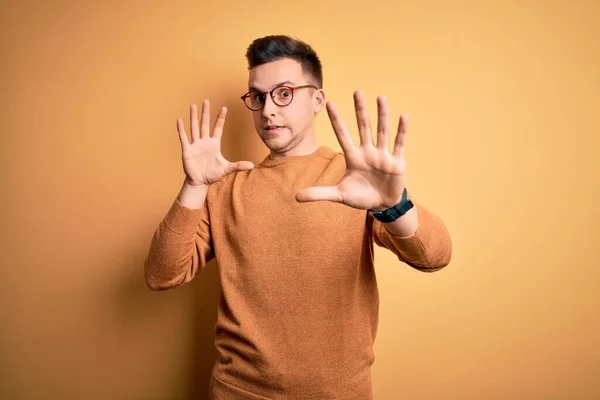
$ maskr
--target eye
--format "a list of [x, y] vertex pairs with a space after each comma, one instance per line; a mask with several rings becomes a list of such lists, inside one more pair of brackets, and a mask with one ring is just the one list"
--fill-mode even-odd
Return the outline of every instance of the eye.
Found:
[[288, 97], [292, 95], [291, 91], [288, 89], [282, 89], [279, 94], [280, 96], [284, 97]]
[[256, 92], [251, 92], [250, 95], [251, 100], [256, 102], [259, 103], [263, 103], [265, 99], [265, 95], [264, 93]]

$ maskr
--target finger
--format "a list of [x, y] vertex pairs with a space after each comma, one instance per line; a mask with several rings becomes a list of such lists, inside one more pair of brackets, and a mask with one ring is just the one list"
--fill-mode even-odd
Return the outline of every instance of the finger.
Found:
[[398, 131], [395, 140], [393, 154], [395, 157], [402, 158], [404, 157], [405, 148], [407, 131], [408, 119], [407, 115], [401, 115], [398, 127]]
[[197, 107], [194, 103], [190, 108], [190, 121], [191, 137], [192, 143], [197, 139], [199, 138], [199, 131], [198, 122]]
[[358, 127], [361, 146], [373, 145], [373, 141], [371, 131], [371, 126], [368, 115], [367, 107], [364, 95], [362, 91], [356, 91], [354, 94], [354, 103]]
[[239, 162], [231, 163], [226, 166], [225, 171], [226, 175], [237, 172], [242, 171], [249, 170], [254, 168], [254, 164], [252, 162], [248, 161], [241, 161]]
[[177, 128], [181, 145], [182, 149], [182, 151], [188, 148], [190, 144], [188, 139], [187, 134], [185, 131], [183, 120], [179, 118], [178, 120], [177, 118]]
[[330, 101], [326, 104], [327, 112], [333, 128], [342, 149], [345, 154], [350, 153], [354, 148], [354, 144], [338, 111], [334, 103]]
[[222, 107], [217, 117], [213, 130], [213, 138], [220, 139], [222, 135], [223, 129], [224, 126], [227, 113], [227, 109], [226, 107]]
[[330, 201], [342, 203], [343, 199], [341, 194], [336, 186], [314, 186], [316, 187], [311, 187], [300, 190], [296, 195], [296, 200], [300, 202], [323, 201]]
[[206, 138], [210, 137], [210, 104], [209, 100], [204, 100], [202, 104], [202, 112], [200, 124], [200, 138]]
[[378, 115], [377, 138], [377, 147], [383, 150], [387, 150], [389, 145], [388, 140], [389, 140], [388, 109], [388, 104], [386, 96], [380, 96], [378, 99]]

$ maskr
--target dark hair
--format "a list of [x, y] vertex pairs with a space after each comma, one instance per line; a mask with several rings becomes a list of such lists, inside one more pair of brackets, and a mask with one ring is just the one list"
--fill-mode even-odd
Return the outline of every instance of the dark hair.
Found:
[[303, 72], [308, 74], [314, 79], [314, 83], [321, 89], [323, 85], [323, 76], [321, 63], [314, 49], [306, 43], [296, 38], [285, 35], [270, 35], [261, 38], [255, 39], [249, 46], [246, 52], [246, 56], [249, 70], [257, 66], [282, 58], [288, 58], [293, 59], [301, 63]]

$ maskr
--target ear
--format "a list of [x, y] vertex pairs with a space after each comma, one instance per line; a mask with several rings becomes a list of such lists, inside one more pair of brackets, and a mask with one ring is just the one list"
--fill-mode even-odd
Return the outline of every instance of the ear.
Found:
[[314, 113], [317, 114], [322, 111], [325, 106], [325, 92], [321, 89], [319, 89], [314, 93], [313, 100]]

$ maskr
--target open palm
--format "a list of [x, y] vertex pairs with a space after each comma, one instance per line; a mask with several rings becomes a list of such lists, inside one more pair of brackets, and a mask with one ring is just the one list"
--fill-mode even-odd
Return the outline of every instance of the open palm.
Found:
[[221, 140], [227, 111], [226, 107], [222, 107], [215, 122], [212, 137], [210, 133], [210, 102], [206, 99], [202, 105], [201, 122], [199, 126], [196, 105], [190, 107], [191, 144], [188, 139], [182, 120], [177, 119], [177, 126], [182, 148], [182, 161], [187, 183], [192, 186], [209, 185], [234, 172], [252, 169], [254, 165], [248, 161], [243, 161], [232, 163], [226, 160], [221, 153]]
[[330, 201], [342, 203], [355, 208], [378, 211], [392, 207], [400, 201], [405, 185], [405, 177], [406, 165], [404, 155], [407, 119], [401, 115], [392, 153], [388, 149], [389, 132], [387, 99], [381, 95], [378, 99], [378, 111], [377, 144], [373, 140], [371, 128], [363, 92], [357, 91], [354, 95], [354, 100], [360, 140], [360, 146], [355, 146], [345, 125], [332, 101], [327, 103], [327, 109], [334, 131], [343, 150], [347, 169], [344, 175], [335, 186], [317, 186], [304, 189], [297, 193], [296, 198], [300, 202], [317, 201]]

